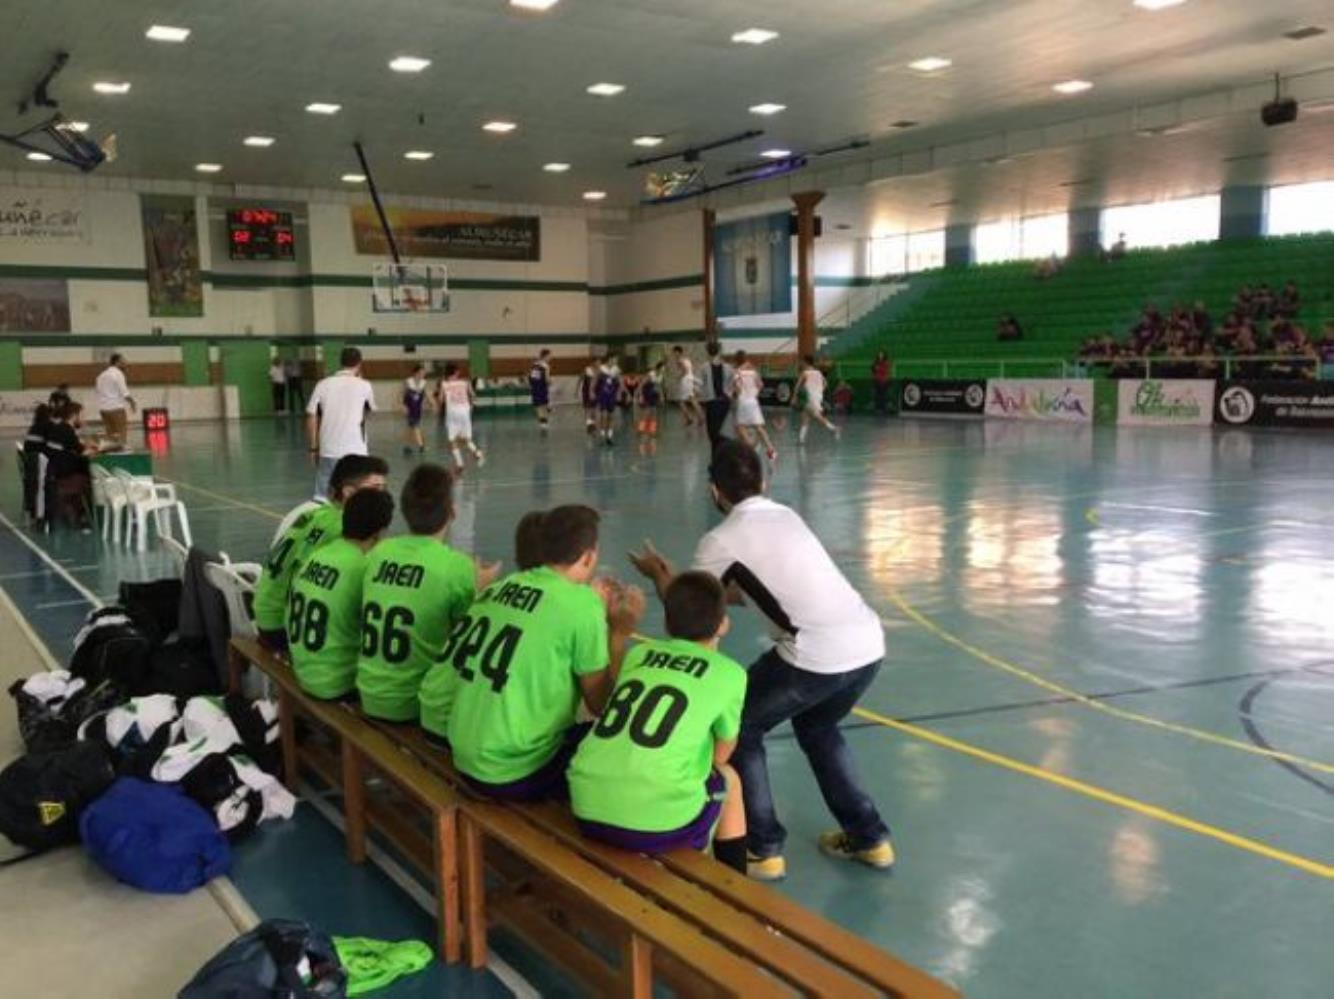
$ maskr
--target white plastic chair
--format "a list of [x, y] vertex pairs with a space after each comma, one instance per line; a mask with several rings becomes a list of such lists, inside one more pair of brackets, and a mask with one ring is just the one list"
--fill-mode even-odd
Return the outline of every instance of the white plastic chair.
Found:
[[160, 540], [163, 547], [170, 557], [175, 568], [177, 577], [183, 579], [189, 550], [184, 544], [170, 536], [161, 536]]
[[93, 501], [96, 510], [100, 510], [102, 517], [102, 537], [105, 542], [109, 538], [114, 543], [119, 544], [121, 540], [121, 523], [129, 505], [128, 493], [121, 481], [100, 465], [91, 464]]
[[[255, 638], [258, 633], [246, 597], [253, 594], [262, 570], [258, 563], [208, 563], [205, 567], [205, 579], [222, 594], [227, 608], [231, 634], [235, 637]], [[254, 669], [248, 669], [243, 679], [243, 693], [250, 698], [270, 697], [272, 693], [270, 682], [266, 675]]]
[[147, 478], [137, 478], [122, 469], [114, 469], [113, 474], [126, 491], [129, 517], [126, 536], [126, 547], [133, 545], [141, 552], [147, 551], [148, 517], [151, 513], [160, 537], [172, 537], [171, 512], [175, 512], [180, 522], [182, 539], [187, 549], [193, 544], [185, 504], [177, 499], [174, 486]]

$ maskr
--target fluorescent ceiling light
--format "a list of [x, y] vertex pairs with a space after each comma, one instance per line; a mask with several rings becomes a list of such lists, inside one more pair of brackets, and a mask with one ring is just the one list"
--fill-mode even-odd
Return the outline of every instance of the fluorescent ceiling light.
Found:
[[765, 116], [771, 116], [786, 110], [786, 105], [775, 103], [762, 103], [750, 107], [749, 112], [753, 114]]
[[341, 109], [341, 105], [335, 103], [313, 102], [305, 106], [306, 111], [313, 114], [328, 115], [333, 115], [338, 113]]
[[643, 135], [633, 139], [633, 145], [648, 148], [659, 146], [664, 142], [664, 137], [655, 135]]
[[100, 94], [118, 95], [127, 93], [131, 88], [131, 84], [127, 82], [98, 81], [93, 84], [94, 91]]
[[560, 0], [510, 0], [510, 5], [517, 8], [536, 11], [546, 11], [553, 7]]
[[1069, 95], [1078, 94], [1089, 90], [1093, 88], [1093, 84], [1088, 81], [1076, 79], [1072, 79], [1053, 85], [1053, 90], [1064, 95]]
[[1185, 2], [1185, 0], [1134, 0], [1134, 6], [1151, 11], [1155, 11], [1179, 5]]
[[909, 68], [921, 72], [928, 73], [946, 69], [952, 65], [952, 60], [942, 57], [932, 56], [918, 59], [908, 64]]
[[412, 56], [399, 56], [390, 61], [389, 66], [391, 70], [402, 73], [415, 73], [420, 72], [431, 65], [431, 60]]
[[731, 37], [731, 42], [739, 44], [761, 45], [779, 37], [778, 32], [760, 28], [751, 28], [735, 33]]
[[197, 163], [194, 168], [197, 172], [204, 173], [216, 173], [222, 171], [222, 165], [215, 163]]
[[416, 150], [405, 151], [404, 157], [411, 160], [422, 161], [430, 160], [434, 155], [432, 151]]
[[48, 162], [54, 158], [47, 153], [36, 151], [27, 152], [26, 158], [31, 161], [38, 162]]
[[612, 83], [601, 82], [588, 86], [587, 92], [594, 95], [608, 97], [617, 95], [621, 93], [626, 89], [624, 85]]
[[190, 29], [184, 28], [160, 25], [152, 25], [146, 32], [146, 38], [157, 41], [177, 43], [184, 42], [191, 33]]
[[364, 175], [353, 173], [341, 175], [341, 181], [348, 183], [361, 183], [365, 182], [366, 178]]
[[514, 131], [517, 127], [516, 123], [510, 121], [500, 120], [494, 120], [486, 123], [482, 126], [483, 130], [493, 133], [500, 134], [504, 134]]
[[783, 149], [770, 149], [762, 152], [761, 154], [764, 158], [777, 160], [791, 157], [793, 153], [789, 150]]
[[543, 166], [544, 171], [554, 173], [560, 173], [567, 172], [570, 168], [570, 164], [561, 162], [550, 162]]
[[88, 122], [80, 121], [65, 121], [58, 124], [57, 128], [68, 132], [83, 133], [87, 132], [90, 126]]
[[246, 137], [243, 141], [245, 146], [259, 148], [266, 148], [273, 145], [275, 141], [274, 137], [258, 135], [252, 135]]
[[607, 196], [606, 192], [602, 191], [586, 191], [583, 195], [583, 199], [589, 201], [599, 201], [604, 200]]

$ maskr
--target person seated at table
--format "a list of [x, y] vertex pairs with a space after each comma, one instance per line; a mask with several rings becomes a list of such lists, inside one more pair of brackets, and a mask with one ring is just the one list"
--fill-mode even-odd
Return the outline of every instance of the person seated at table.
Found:
[[91, 481], [88, 455], [98, 453], [96, 446], [84, 442], [77, 433], [82, 424], [82, 404], [70, 400], [53, 413], [53, 421], [47, 432], [43, 449], [47, 461], [44, 488], [45, 519], [52, 522], [64, 521], [85, 531], [90, 530], [89, 513], [91, 509]]

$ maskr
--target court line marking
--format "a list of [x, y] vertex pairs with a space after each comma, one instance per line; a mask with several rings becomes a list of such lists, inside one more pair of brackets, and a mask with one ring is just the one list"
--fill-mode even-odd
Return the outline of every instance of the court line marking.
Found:
[[95, 607], [99, 608], [103, 606], [102, 599], [72, 576], [69, 571], [32, 540], [4, 514], [0, 512], [0, 524], [7, 528], [17, 539], [32, 551], [83, 597]]
[[275, 511], [197, 486], [179, 479], [159, 477], [160, 481], [172, 484], [240, 508], [246, 509], [272, 519], [281, 521], [285, 513]]
[[1334, 865], [1327, 864], [1180, 814], [1171, 810], [1024, 762], [918, 726], [896, 720], [863, 708], [854, 708], [853, 713], [888, 729], [1063, 788], [1110, 805], [1134, 812], [1163, 823], [1326, 879], [1334, 879]]

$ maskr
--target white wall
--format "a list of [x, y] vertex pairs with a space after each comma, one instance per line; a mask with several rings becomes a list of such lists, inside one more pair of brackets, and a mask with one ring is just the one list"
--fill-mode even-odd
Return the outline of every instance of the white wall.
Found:
[[[613, 287], [700, 275], [703, 268], [703, 215], [696, 210], [677, 214], [645, 218], [625, 226], [614, 238], [602, 241], [589, 255], [598, 259], [598, 266], [604, 276], [603, 286]], [[606, 296], [603, 312], [606, 332], [611, 335], [684, 330], [702, 330], [704, 320], [702, 284], [687, 287], [635, 292]]]

